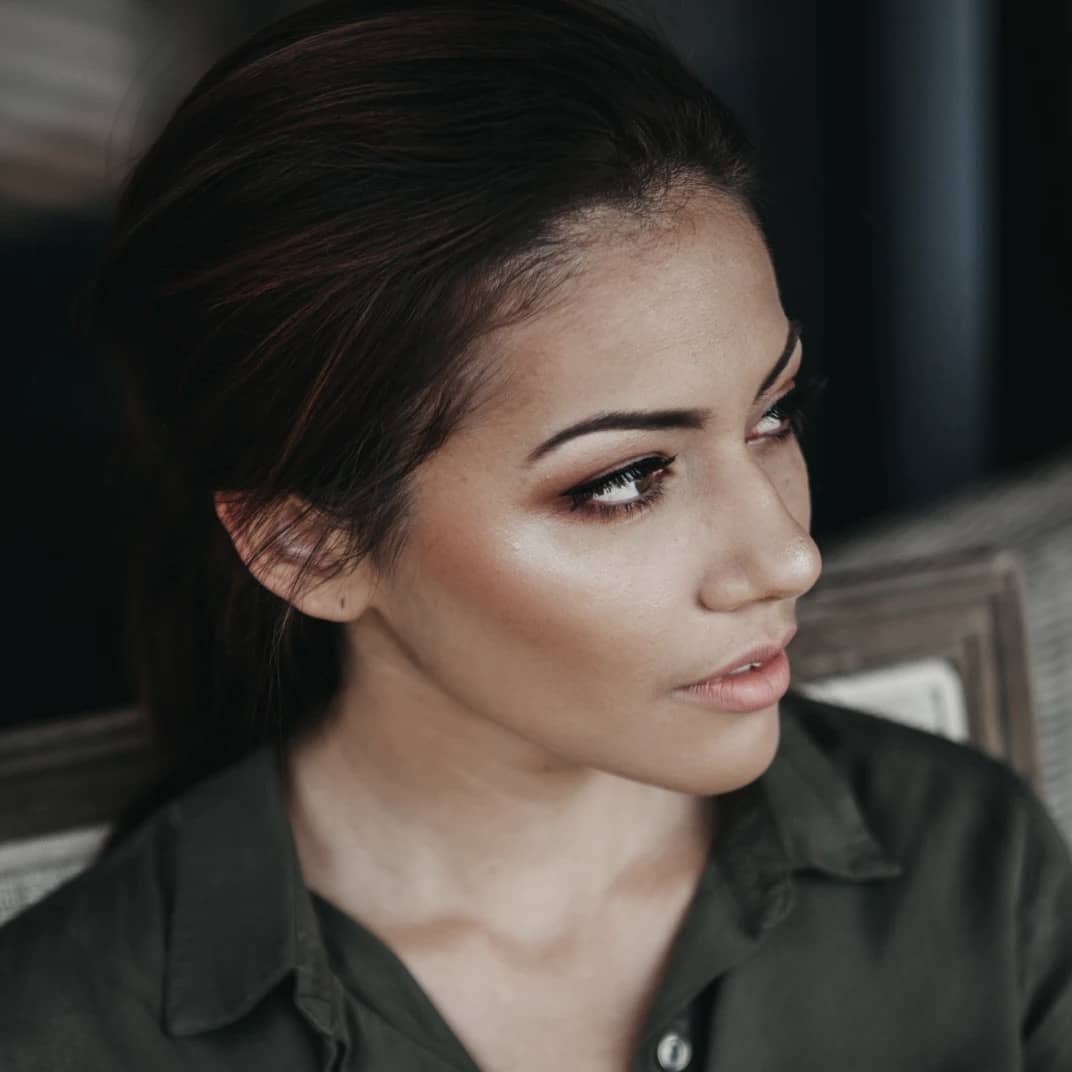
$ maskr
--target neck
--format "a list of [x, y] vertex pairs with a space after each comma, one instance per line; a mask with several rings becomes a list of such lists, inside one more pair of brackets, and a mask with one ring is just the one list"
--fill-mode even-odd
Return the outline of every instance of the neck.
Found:
[[292, 748], [287, 766], [287, 803], [304, 877], [310, 887], [356, 917], [386, 927], [450, 918], [539, 941], [585, 925], [613, 904], [649, 904], [685, 883], [692, 885], [707, 856], [715, 825], [714, 799], [685, 794], [566, 763], [497, 726], [452, 709], [429, 710], [428, 697], [360, 694], [345, 688], [321, 729]]

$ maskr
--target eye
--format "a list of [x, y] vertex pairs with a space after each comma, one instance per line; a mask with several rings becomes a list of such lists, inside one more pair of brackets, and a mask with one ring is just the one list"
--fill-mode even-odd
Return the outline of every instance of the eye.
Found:
[[[672, 475], [671, 466], [677, 456], [654, 455], [643, 459], [594, 481], [574, 488], [563, 495], [571, 501], [570, 510], [594, 515], [603, 520], [619, 519], [628, 514], [648, 509], [663, 496], [667, 479]], [[749, 438], [782, 440], [802, 434], [805, 414], [826, 387], [827, 380], [809, 376], [796, 384], [767, 409], [756, 426], [760, 431]], [[629, 490], [634, 485], [640, 494]]]
[[799, 437], [803, 434], [805, 416], [809, 413], [812, 406], [825, 390], [827, 383], [825, 379], [810, 375], [795, 385], [768, 408], [756, 426], [761, 432], [750, 438], [769, 439], [784, 439], [792, 435]]
[[[564, 495], [572, 501], [571, 511], [580, 510], [606, 518], [610, 518], [648, 508], [663, 494], [663, 477], [656, 481], [655, 477], [668, 471], [676, 456], [668, 457], [659, 455], [643, 459], [595, 481], [575, 488]], [[629, 499], [625, 494], [630, 485], [643, 485], [651, 489]], [[594, 501], [609, 494], [611, 498], [606, 501]]]

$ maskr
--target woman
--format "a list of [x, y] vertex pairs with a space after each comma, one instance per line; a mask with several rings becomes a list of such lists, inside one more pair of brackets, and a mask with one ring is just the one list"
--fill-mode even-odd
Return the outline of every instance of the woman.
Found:
[[658, 40], [589, 0], [391, 0], [321, 4], [265, 29], [206, 74], [132, 173], [92, 296], [92, 338], [120, 367], [128, 398], [134, 576], [131, 636], [143, 701], [160, 726], [175, 795], [90, 870], [0, 931], [0, 1063], [6, 1069], [678, 1070], [687, 1068], [1054, 1069], [1072, 1067], [1072, 865], [1053, 824], [1021, 778], [979, 752], [893, 723], [786, 694], [796, 603], [821, 573], [798, 434], [807, 384], [799, 326], [787, 318], [750, 196], [750, 150], [730, 115]]

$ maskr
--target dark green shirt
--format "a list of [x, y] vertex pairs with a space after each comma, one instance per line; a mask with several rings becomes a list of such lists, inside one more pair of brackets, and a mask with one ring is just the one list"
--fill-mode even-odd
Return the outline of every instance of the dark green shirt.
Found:
[[[791, 695], [782, 701], [782, 732], [776, 758], [758, 781], [719, 798], [718, 832], [629, 1070], [689, 1070], [925, 1072], [1072, 1071], [1072, 861], [1063, 837], [1023, 778], [979, 751], [893, 722]], [[477, 1065], [399, 958], [376, 935], [308, 890], [301, 877], [274, 757], [262, 750], [184, 794], [93, 867], [0, 929], [0, 1068], [5, 1072], [113, 1072], [117, 1070], [473, 1072]], [[523, 1016], [525, 993], [513, 996]]]

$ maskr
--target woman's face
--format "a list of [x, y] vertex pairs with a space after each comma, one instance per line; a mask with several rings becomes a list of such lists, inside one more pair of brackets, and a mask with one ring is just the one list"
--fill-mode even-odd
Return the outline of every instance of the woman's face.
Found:
[[[682, 697], [675, 689], [708, 676], [754, 645], [781, 640], [795, 621], [795, 601], [817, 581], [822, 561], [810, 534], [809, 486], [804, 460], [795, 437], [775, 438], [786, 422], [763, 414], [788, 390], [801, 365], [801, 346], [758, 402], [755, 395], [786, 346], [789, 327], [763, 240], [751, 222], [710, 194], [697, 194], [659, 234], [596, 243], [555, 308], [488, 336], [481, 345], [510, 372], [493, 405], [422, 465], [417, 474], [411, 535], [397, 576], [348, 627], [357, 658], [359, 693], [404, 695], [430, 719], [459, 724], [526, 757], [534, 770], [593, 768], [675, 790], [704, 795], [729, 791], [761, 775], [778, 744], [778, 704], [744, 714], [711, 709]], [[539, 447], [567, 427], [608, 411], [697, 410], [711, 411], [704, 428], [610, 429], [571, 438], [540, 454]], [[644, 470], [573, 509], [569, 492], [636, 463]]]

